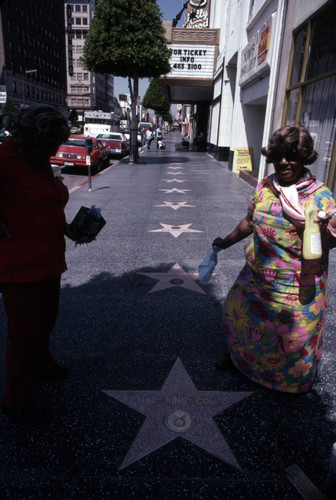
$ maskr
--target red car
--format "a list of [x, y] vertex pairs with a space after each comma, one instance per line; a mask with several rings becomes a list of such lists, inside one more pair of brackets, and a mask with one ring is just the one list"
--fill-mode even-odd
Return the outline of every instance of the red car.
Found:
[[[73, 167], [71, 166], [83, 167], [87, 167], [87, 158], [88, 154], [86, 148], [86, 137], [74, 135], [69, 137], [67, 141], [61, 144], [55, 156], [50, 157], [51, 164], [58, 165], [62, 167]], [[104, 164], [109, 162], [110, 151], [108, 147], [104, 146], [100, 139], [92, 138], [93, 146], [91, 153], [91, 168], [98, 171]]]
[[112, 132], [110, 133], [101, 133], [96, 136], [96, 139], [100, 140], [104, 145], [110, 148], [110, 155], [116, 155], [122, 157], [129, 153], [130, 147], [129, 142], [124, 134], [119, 132]]

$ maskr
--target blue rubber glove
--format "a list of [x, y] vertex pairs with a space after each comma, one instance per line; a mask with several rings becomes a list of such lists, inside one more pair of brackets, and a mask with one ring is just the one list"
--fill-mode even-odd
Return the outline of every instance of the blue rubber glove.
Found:
[[198, 267], [199, 279], [199, 280], [202, 284], [206, 284], [210, 279], [213, 273], [214, 269], [217, 264], [218, 260], [217, 257], [217, 253], [222, 249], [216, 246], [213, 246], [212, 251], [201, 263]]

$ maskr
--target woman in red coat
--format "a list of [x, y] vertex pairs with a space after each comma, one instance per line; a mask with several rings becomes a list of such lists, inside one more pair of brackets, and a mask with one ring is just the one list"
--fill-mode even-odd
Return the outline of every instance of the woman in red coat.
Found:
[[64, 235], [69, 233], [64, 213], [64, 209], [69, 197], [67, 188], [60, 180], [54, 177], [49, 158], [68, 137], [70, 133], [67, 121], [56, 109], [48, 106], [31, 106], [18, 112], [7, 119], [6, 127], [11, 135], [0, 147], [0, 289], [7, 317], [7, 332], [5, 382], [1, 411], [13, 420], [24, 423], [31, 423], [39, 419], [39, 413], [32, 403], [36, 376], [57, 377], [66, 377], [67, 369], [55, 363], [49, 349], [49, 336], [57, 318], [61, 275], [66, 269]]

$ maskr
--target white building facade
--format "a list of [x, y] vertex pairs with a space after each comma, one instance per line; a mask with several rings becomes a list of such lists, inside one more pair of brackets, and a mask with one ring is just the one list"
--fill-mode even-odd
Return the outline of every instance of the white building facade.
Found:
[[[312, 172], [335, 192], [336, 176], [335, 160], [336, 156], [335, 138], [336, 126], [336, 38], [334, 34], [336, 22], [336, 1], [330, 0], [189, 0], [184, 28], [174, 28], [171, 23], [164, 22], [168, 45], [171, 49], [171, 72], [160, 79], [169, 102], [183, 104], [182, 114], [192, 142], [199, 132], [206, 132], [209, 153], [252, 184], [271, 172], [272, 166], [266, 165], [260, 151], [274, 131], [284, 125], [300, 122], [313, 134], [319, 155], [318, 161], [311, 167]], [[188, 57], [195, 59], [189, 65]]]
[[286, 124], [299, 122], [308, 128], [314, 137], [316, 147], [320, 155], [318, 161], [310, 169], [335, 192], [335, 142], [336, 120], [335, 92], [336, 82], [336, 57], [334, 29], [336, 18], [335, 2], [322, 0], [226, 0], [211, 0], [210, 27], [220, 29], [220, 40], [213, 87], [213, 100], [210, 107], [208, 130], [209, 153], [228, 164], [230, 170], [255, 179], [261, 178], [271, 171], [260, 154], [261, 147], [267, 145], [268, 139], [275, 129]]

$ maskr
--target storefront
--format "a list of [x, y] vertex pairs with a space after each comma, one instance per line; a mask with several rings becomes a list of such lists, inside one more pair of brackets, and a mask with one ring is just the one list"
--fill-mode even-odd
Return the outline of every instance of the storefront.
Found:
[[313, 135], [315, 142], [315, 149], [320, 153], [317, 162], [310, 166], [311, 171], [335, 193], [336, 177], [335, 159], [336, 155], [335, 144], [336, 122], [336, 40], [335, 36], [336, 14], [336, 6], [334, 1], [327, 3], [318, 11], [312, 15], [293, 32], [293, 38], [285, 96], [285, 104], [282, 117], [282, 125], [298, 122], [302, 123]]
[[160, 79], [167, 99], [170, 103], [189, 105], [190, 113], [188, 119], [191, 140], [200, 131], [206, 134], [208, 123], [209, 109], [213, 96], [213, 83], [216, 60], [218, 55], [219, 35], [219, 29], [209, 29], [209, 0], [191, 0], [188, 6], [184, 28], [174, 28], [171, 22], [164, 21], [167, 42], [171, 55], [170, 61], [171, 69], [169, 74], [163, 75]]

